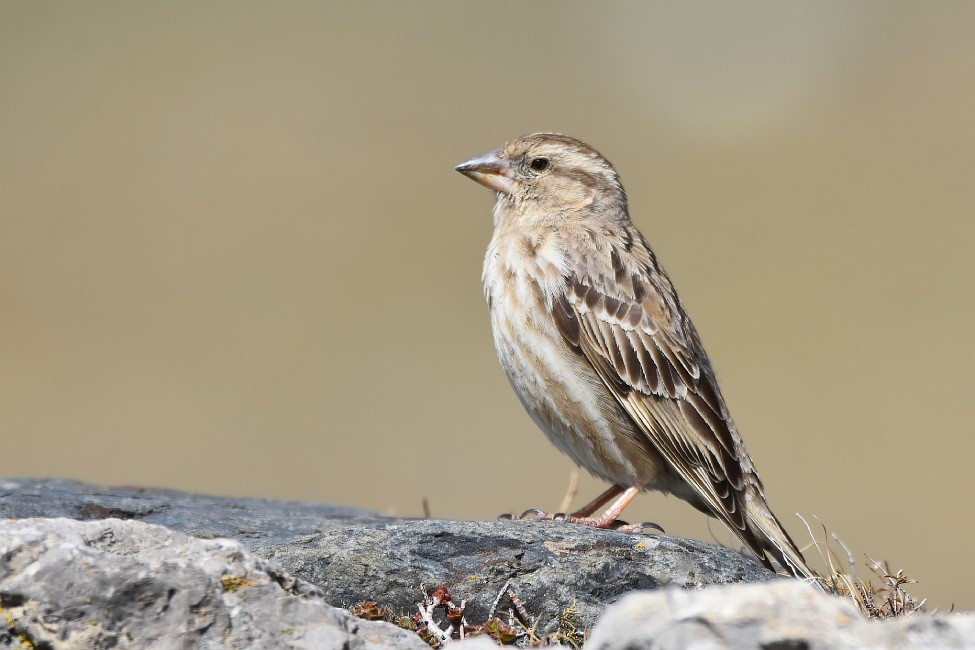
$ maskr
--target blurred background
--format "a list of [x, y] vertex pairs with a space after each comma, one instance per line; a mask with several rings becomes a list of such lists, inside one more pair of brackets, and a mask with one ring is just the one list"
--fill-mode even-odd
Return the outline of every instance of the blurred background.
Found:
[[[344, 504], [418, 517], [425, 496], [435, 517], [481, 519], [531, 507], [558, 508], [572, 465], [544, 440], [513, 395], [495, 358], [480, 282], [481, 259], [491, 233], [492, 194], [452, 171], [454, 165], [528, 131], [557, 130], [590, 142], [618, 167], [631, 200], [631, 212], [676, 283], [719, 371], [722, 388], [766, 485], [770, 502], [798, 541], [810, 539], [794, 513], [818, 517], [851, 548], [863, 571], [864, 553], [920, 580], [913, 592], [937, 607], [975, 608], [971, 584], [972, 493], [975, 279], [975, 4], [858, 2], [464, 3], [444, 2], [2, 3], [0, 22], [0, 476], [38, 476]], [[625, 518], [660, 522], [669, 532], [738, 545], [720, 526], [678, 500], [647, 494]], [[585, 477], [575, 506], [605, 488]]]

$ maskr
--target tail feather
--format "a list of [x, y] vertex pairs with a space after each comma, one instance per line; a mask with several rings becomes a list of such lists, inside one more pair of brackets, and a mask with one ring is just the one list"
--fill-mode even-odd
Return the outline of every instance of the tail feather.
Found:
[[797, 578], [805, 579], [814, 584], [820, 589], [825, 591], [822, 581], [822, 576], [810, 567], [795, 543], [772, 512], [767, 507], [758, 509], [754, 508], [749, 508], [748, 521], [752, 529], [753, 534], [762, 541], [762, 548], [752, 550], [760, 550], [759, 557], [768, 565], [768, 554], [787, 571]]

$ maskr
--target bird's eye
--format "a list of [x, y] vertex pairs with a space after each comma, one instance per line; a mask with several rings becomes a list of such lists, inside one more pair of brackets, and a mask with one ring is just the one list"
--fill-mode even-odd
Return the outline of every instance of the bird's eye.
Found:
[[532, 170], [536, 172], [542, 172], [546, 170], [549, 166], [550, 160], [541, 156], [536, 158], [532, 159], [529, 165]]

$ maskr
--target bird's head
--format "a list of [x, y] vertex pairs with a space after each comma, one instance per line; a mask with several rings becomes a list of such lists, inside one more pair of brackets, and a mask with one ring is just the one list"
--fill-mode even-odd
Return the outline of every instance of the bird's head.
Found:
[[626, 197], [615, 169], [603, 156], [582, 141], [556, 133], [537, 133], [510, 140], [503, 147], [458, 165], [456, 170], [498, 193], [499, 207], [506, 206], [514, 208], [520, 219], [542, 222], [562, 221], [582, 216], [589, 218], [602, 213], [620, 215], [626, 215]]

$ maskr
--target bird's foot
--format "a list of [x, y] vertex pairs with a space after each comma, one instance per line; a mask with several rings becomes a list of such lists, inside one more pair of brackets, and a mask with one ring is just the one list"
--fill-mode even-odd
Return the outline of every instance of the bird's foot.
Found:
[[620, 532], [637, 533], [647, 532], [648, 529], [654, 529], [662, 533], [666, 532], [661, 526], [653, 522], [642, 522], [635, 524], [630, 524], [622, 520], [610, 517], [605, 514], [598, 517], [581, 517], [570, 515], [562, 515], [565, 521], [572, 523], [589, 526], [601, 529], [608, 529]]
[[608, 512], [598, 517], [586, 516], [581, 516], [577, 513], [570, 514], [564, 513], [547, 513], [538, 509], [528, 509], [519, 516], [504, 514], [499, 516], [499, 520], [532, 521], [558, 521], [598, 528], [630, 533], [642, 533], [652, 528], [664, 534], [664, 528], [653, 522], [643, 522], [636, 524], [630, 524], [613, 516]]

